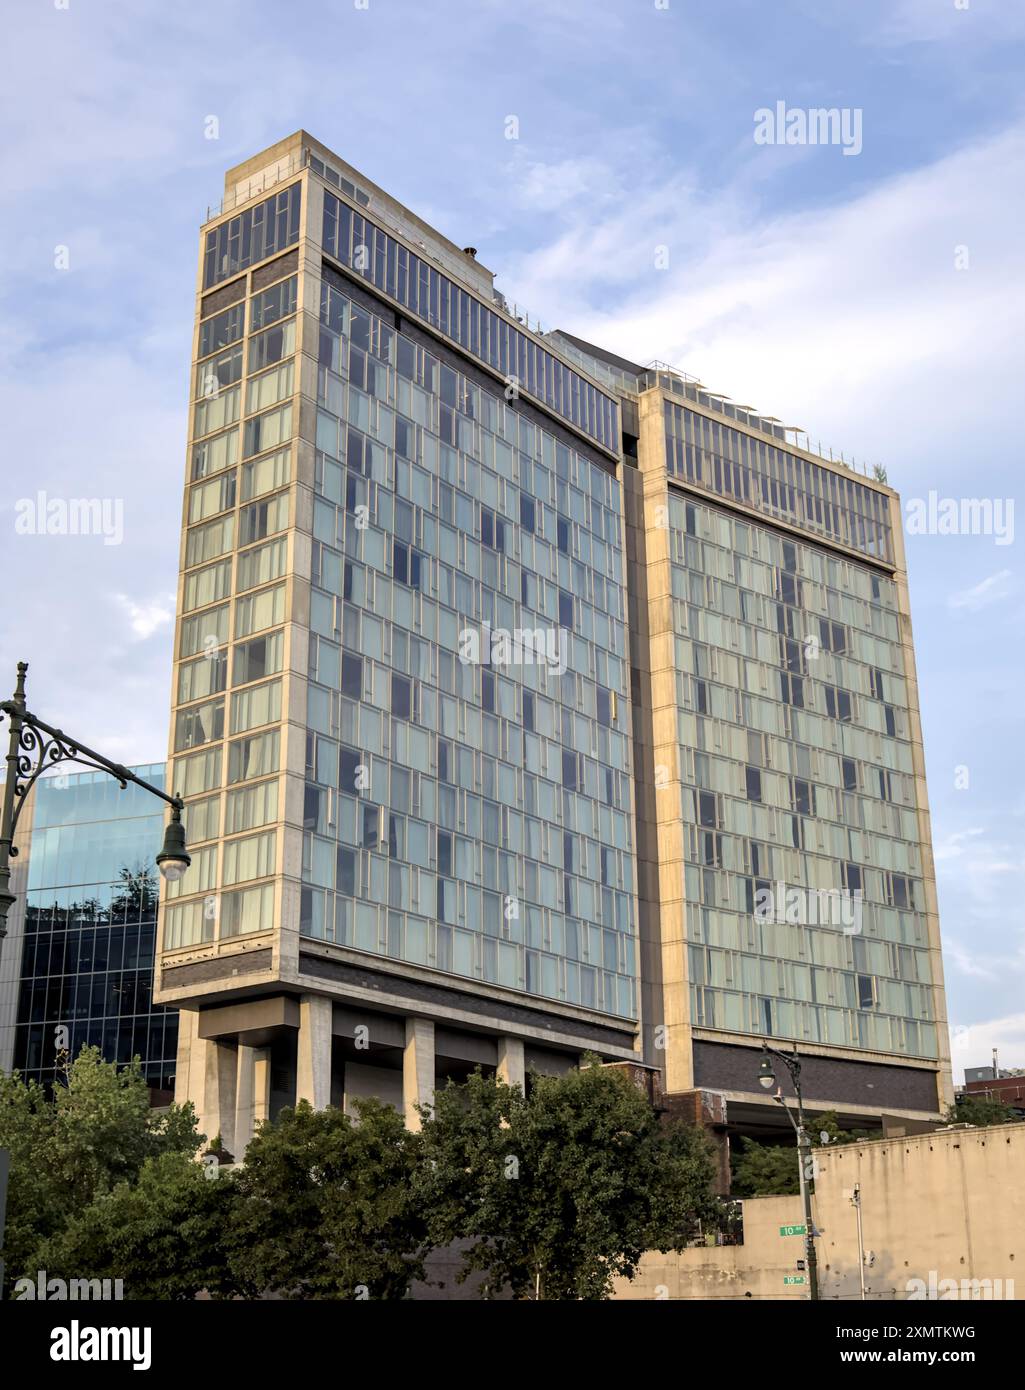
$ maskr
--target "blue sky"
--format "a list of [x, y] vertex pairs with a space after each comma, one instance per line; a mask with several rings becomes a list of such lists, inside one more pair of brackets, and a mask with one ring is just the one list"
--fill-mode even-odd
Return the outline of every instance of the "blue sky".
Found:
[[[547, 328], [562, 326], [644, 363], [657, 357], [861, 460], [882, 463], [903, 497], [1014, 499], [1018, 486], [1025, 243], [1025, 8], [999, 0], [722, 0], [446, 0], [442, 7], [393, 0], [193, 5], [59, 0], [8, 16], [4, 217], [0, 553], [17, 608], [0, 619], [0, 684], [7, 692], [16, 659], [29, 659], [32, 707], [118, 758], [141, 762], [164, 757], [197, 230], [229, 166], [303, 126], [497, 271], [497, 286]], [[911, 535], [908, 548], [955, 1066], [985, 1064], [997, 1044], [1004, 1064], [1025, 1065], [1021, 546], [989, 535]], [[16, 502], [43, 489], [50, 496], [122, 499], [124, 542], [108, 546], [98, 537], [15, 535]], [[754, 112], [781, 101], [789, 108], [838, 107], [862, 111], [862, 152], [850, 158], [838, 147], [756, 145]]]

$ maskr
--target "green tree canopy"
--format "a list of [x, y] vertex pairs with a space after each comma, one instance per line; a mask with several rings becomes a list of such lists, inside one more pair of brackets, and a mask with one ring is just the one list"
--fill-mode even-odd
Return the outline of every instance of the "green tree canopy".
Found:
[[264, 1124], [250, 1144], [237, 1179], [237, 1198], [226, 1237], [231, 1267], [240, 1285], [277, 1293], [288, 1298], [403, 1298], [413, 1280], [424, 1277], [424, 1258], [429, 1248], [426, 1225], [417, 1199], [414, 1180], [421, 1157], [421, 1136], [408, 1130], [398, 1112], [374, 1099], [356, 1100], [357, 1121], [337, 1109], [314, 1111], [307, 1102], [283, 1111], [275, 1123]]
[[46, 1239], [63, 1230], [71, 1216], [123, 1182], [134, 1183], [147, 1160], [166, 1154], [193, 1154], [200, 1143], [192, 1107], [173, 1105], [161, 1113], [150, 1109], [149, 1092], [138, 1058], [125, 1068], [103, 1061], [98, 1048], [88, 1046], [64, 1071], [63, 1080], [50, 1095], [37, 1082], [24, 1080], [18, 1073], [0, 1074], [0, 1146], [11, 1152], [6, 1231], [4, 1239], [5, 1279], [9, 1282], [39, 1269], [34, 1252]]
[[700, 1130], [678, 1123], [663, 1125], [643, 1093], [621, 1072], [589, 1064], [559, 1077], [532, 1075], [529, 1093], [477, 1073], [464, 1085], [450, 1085], [437, 1094], [432, 1113], [425, 1112], [421, 1185], [432, 1238], [437, 1246], [456, 1240], [465, 1242], [463, 1278], [474, 1270], [483, 1272], [494, 1289], [508, 1288], [518, 1297], [607, 1299], [615, 1277], [633, 1277], [643, 1251], [681, 1249], [700, 1218], [713, 1218], [719, 1206], [710, 1189], [715, 1169], [709, 1141]]

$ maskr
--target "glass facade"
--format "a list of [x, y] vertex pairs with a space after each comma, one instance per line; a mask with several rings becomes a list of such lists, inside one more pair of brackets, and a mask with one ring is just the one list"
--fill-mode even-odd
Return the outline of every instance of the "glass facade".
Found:
[[296, 243], [299, 235], [301, 194], [301, 184], [296, 183], [244, 212], [221, 223], [206, 234], [203, 287], [209, 289], [259, 261], [275, 254]]
[[[676, 681], [685, 842], [689, 970], [693, 1026], [935, 1059], [937, 1041], [908, 710], [895, 582], [880, 572], [670, 491], [669, 509]], [[838, 902], [850, 903], [853, 912], [826, 911]]]
[[440, 356], [350, 300], [342, 278], [327, 270], [322, 288], [301, 932], [535, 995], [631, 1018], [636, 1011], [631, 766], [620, 483], [608, 468], [556, 439], [512, 403], [480, 386]]
[[717, 495], [729, 498], [890, 564], [894, 558], [888, 499], [882, 492], [756, 437], [670, 401], [664, 401], [667, 471]]
[[[173, 1089], [178, 1025], [177, 1012], [152, 1003], [152, 992], [157, 912], [157, 872], [153, 857], [163, 838], [163, 805], [149, 793], [131, 784], [123, 791], [110, 776], [97, 773], [42, 778], [36, 785], [29, 859], [22, 974], [13, 1063], [26, 1077], [52, 1083], [63, 1027], [72, 1058], [85, 1045], [99, 1046], [105, 1059], [125, 1063], [138, 1054], [149, 1086], [164, 1091]], [[158, 787], [164, 787], [163, 764], [131, 769]]]
[[372, 284], [507, 378], [516, 378], [520, 387], [617, 455], [620, 447], [618, 403], [542, 346], [534, 335], [525, 333], [430, 264], [414, 254], [369, 219], [329, 193], [324, 194], [323, 248], [326, 254], [365, 277]]

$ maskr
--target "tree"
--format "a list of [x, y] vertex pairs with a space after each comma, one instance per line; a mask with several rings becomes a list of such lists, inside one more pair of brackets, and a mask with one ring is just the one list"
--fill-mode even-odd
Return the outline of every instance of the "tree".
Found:
[[193, 1298], [202, 1290], [216, 1297], [240, 1291], [228, 1271], [224, 1250], [224, 1237], [235, 1197], [235, 1183], [230, 1175], [211, 1178], [218, 1168], [207, 1169], [183, 1153], [170, 1152], [145, 1161], [135, 1184], [123, 1180], [111, 1192], [102, 1193], [36, 1250], [37, 1265], [51, 1277], [123, 1280], [126, 1299], [174, 1301]]
[[[793, 1140], [776, 1144], [761, 1144], [749, 1138], [739, 1137], [732, 1144], [732, 1165], [731, 1194], [738, 1198], [796, 1194], [800, 1191], [797, 1147]], [[831, 1147], [850, 1143], [870, 1136], [867, 1131], [847, 1131], [840, 1128], [836, 1111], [830, 1111], [807, 1119], [806, 1124], [812, 1148]]]
[[464, 1085], [450, 1085], [437, 1093], [432, 1113], [424, 1112], [421, 1188], [434, 1245], [466, 1241], [461, 1279], [474, 1270], [483, 1271], [494, 1288], [508, 1287], [517, 1297], [607, 1299], [615, 1277], [632, 1278], [643, 1252], [683, 1248], [698, 1218], [714, 1218], [719, 1204], [710, 1191], [715, 1168], [708, 1139], [700, 1130], [678, 1123], [663, 1125], [646, 1098], [623, 1073], [601, 1067], [596, 1062], [557, 1078], [532, 1074], [530, 1093], [475, 1072]]
[[334, 1108], [315, 1112], [306, 1101], [283, 1111], [276, 1122], [263, 1124], [247, 1149], [245, 1164], [238, 1174], [236, 1200], [226, 1236], [231, 1270], [240, 1287], [276, 1292], [287, 1298], [403, 1298], [413, 1280], [425, 1278], [424, 1261], [428, 1248], [426, 1224], [417, 1201], [414, 1179], [421, 1156], [421, 1136], [407, 1130], [400, 1114], [373, 1098], [356, 1100], [357, 1120]]
[[1009, 1123], [1020, 1122], [1021, 1116], [1010, 1106], [987, 1095], [974, 1095], [966, 1093], [957, 1097], [955, 1105], [948, 1108], [946, 1119], [947, 1124], [966, 1123], [979, 1127]]
[[35, 1248], [64, 1229], [71, 1217], [120, 1183], [135, 1181], [147, 1159], [170, 1153], [193, 1154], [201, 1142], [191, 1105], [170, 1107], [160, 1114], [150, 1109], [148, 1088], [137, 1057], [127, 1068], [103, 1061], [98, 1048], [84, 1048], [72, 1064], [64, 1066], [63, 1083], [55, 1086], [51, 1097], [34, 1081], [25, 1082], [18, 1073], [0, 1075], [0, 1146], [11, 1151], [7, 1225], [4, 1242], [5, 1275], [8, 1282], [42, 1267], [35, 1260]]

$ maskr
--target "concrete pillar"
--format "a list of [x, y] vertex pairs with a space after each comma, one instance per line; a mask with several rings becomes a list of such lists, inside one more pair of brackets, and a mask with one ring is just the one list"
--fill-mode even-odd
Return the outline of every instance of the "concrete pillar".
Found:
[[318, 995], [303, 995], [300, 1002], [300, 1021], [297, 1050], [296, 1087], [296, 1102], [306, 1099], [316, 1111], [329, 1108], [331, 1100], [332, 1004], [331, 998]]
[[236, 1159], [241, 1162], [258, 1124], [269, 1117], [270, 1085], [270, 1048], [256, 1048], [239, 1043], [238, 1052], [235, 1131]]
[[403, 1097], [405, 1121], [409, 1130], [420, 1130], [422, 1123], [420, 1116], [415, 1108], [416, 1104], [429, 1105], [433, 1103], [435, 1084], [435, 1029], [433, 1021], [417, 1018], [407, 1018], [405, 1024], [405, 1043], [403, 1057]]
[[200, 1011], [182, 1009], [179, 1015], [179, 1031], [175, 1078], [175, 1101], [180, 1104], [191, 1101], [196, 1113], [198, 1131], [205, 1136], [208, 1144], [220, 1136], [224, 1148], [234, 1155], [237, 1066], [234, 1046], [199, 1037]]
[[174, 1097], [175, 1103], [182, 1105], [191, 1099], [197, 1105], [197, 1097], [192, 1095], [190, 1084], [191, 1075], [190, 1068], [193, 1047], [198, 1037], [199, 1011], [195, 1009], [183, 1009], [179, 1011]]
[[521, 1089], [525, 1089], [525, 1052], [523, 1040], [517, 1038], [500, 1036], [497, 1041], [497, 1050], [498, 1054], [497, 1073], [499, 1079], [509, 1085], [518, 1085]]

